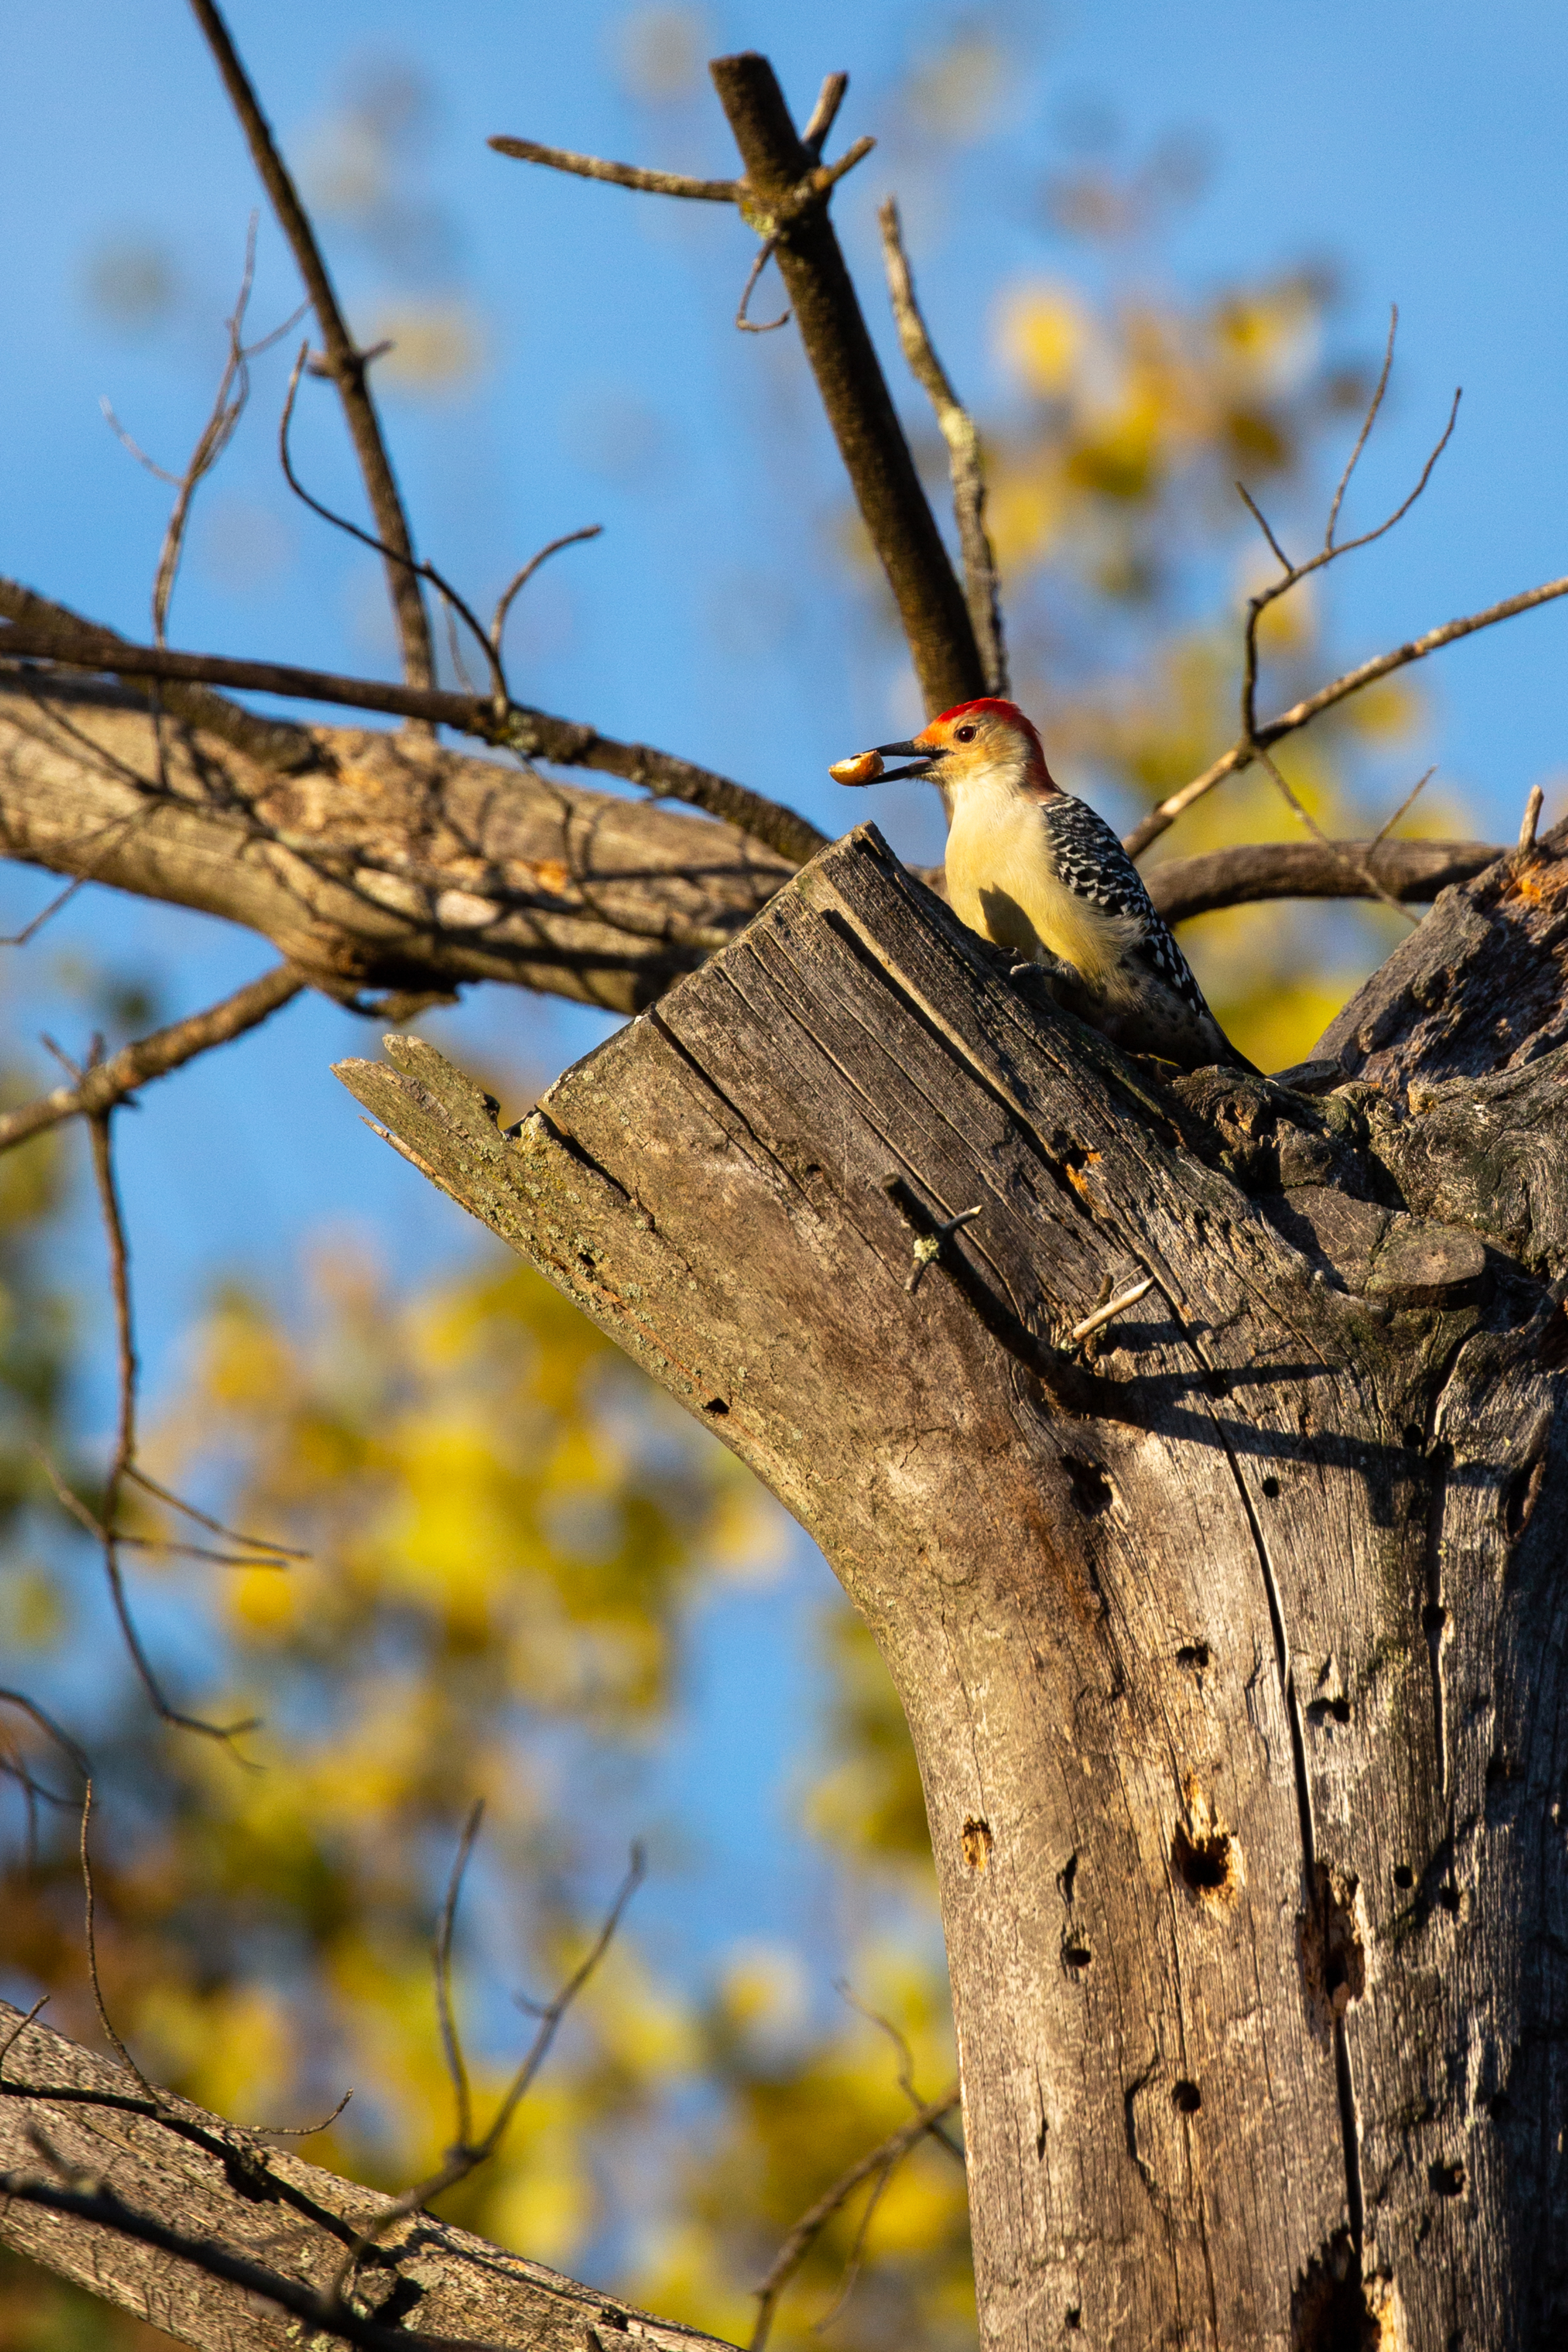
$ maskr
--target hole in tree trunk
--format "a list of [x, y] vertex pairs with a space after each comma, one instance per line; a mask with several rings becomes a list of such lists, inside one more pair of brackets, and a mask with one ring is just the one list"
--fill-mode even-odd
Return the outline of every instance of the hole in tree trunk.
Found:
[[972, 1817], [964, 1822], [961, 1834], [962, 1845], [965, 1864], [970, 1869], [982, 1872], [987, 1868], [994, 1844], [993, 1834], [985, 1820]]
[[1298, 1917], [1298, 1947], [1308, 2018], [1314, 2032], [1325, 2042], [1331, 2041], [1334, 2023], [1365, 1990], [1366, 1962], [1361, 1926], [1358, 1877], [1318, 1863], [1315, 1873], [1316, 1903], [1313, 1916]]
[[1178, 2080], [1172, 2089], [1172, 2104], [1178, 2113], [1188, 2116], [1200, 2112], [1202, 2105], [1201, 2095], [1196, 2085], [1187, 2080]]
[[1094, 1517], [1104, 1512], [1114, 1501], [1114, 1488], [1109, 1476], [1101, 1465], [1083, 1456], [1070, 1454], [1062, 1457], [1063, 1465], [1070, 1483], [1074, 1505], [1086, 1517]]
[[1178, 1647], [1175, 1659], [1178, 1664], [1188, 1669], [1200, 1672], [1207, 1668], [1210, 1663], [1210, 1649], [1206, 1642], [1197, 1642]]
[[1191, 1774], [1184, 1783], [1184, 1811], [1173, 1829], [1171, 1848], [1172, 1865], [1178, 1880], [1196, 1901], [1207, 1907], [1226, 1906], [1232, 1901], [1242, 1878], [1239, 1845], [1220, 1822], [1211, 1801]]
[[1392, 2352], [1397, 2338], [1397, 2320], [1393, 2282], [1380, 2278], [1363, 2281], [1349, 2231], [1342, 2231], [1312, 2259], [1291, 2296], [1291, 2352]]

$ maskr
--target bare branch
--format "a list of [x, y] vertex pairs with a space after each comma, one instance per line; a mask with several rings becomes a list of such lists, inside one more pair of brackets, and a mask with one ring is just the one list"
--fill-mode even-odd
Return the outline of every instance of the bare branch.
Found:
[[494, 136], [486, 142], [489, 148], [502, 155], [536, 163], [575, 175], [645, 192], [698, 200], [735, 204], [739, 201], [741, 184], [734, 180], [705, 180], [684, 174], [627, 164], [546, 145], [520, 137]]
[[119, 1383], [116, 1439], [99, 1512], [91, 1512], [66, 1487], [44, 1455], [39, 1457], [59, 1500], [100, 1543], [107, 1584], [124, 1642], [149, 1703], [163, 1721], [230, 1745], [241, 1733], [257, 1727], [254, 1717], [224, 1727], [179, 1710], [166, 1697], [142, 1642], [131, 1612], [119, 1554], [124, 1538], [117, 1525], [121, 1489], [135, 1454], [138, 1368], [130, 1291], [129, 1254], [112, 1153], [110, 1108], [89, 1115], [94, 1174], [109, 1251], [110, 1287], [114, 1311]]
[[314, 1556], [308, 1550], [280, 1544], [237, 1531], [169, 1490], [133, 1462], [126, 1467], [126, 1478], [184, 1516], [231, 1543], [249, 1547], [271, 1559], [306, 1561]]
[[1381, 827], [1374, 840], [1374, 845], [1387, 838], [1412, 806], [1437, 770], [1435, 765], [1428, 768], [1419, 778], [1409, 793]]
[[112, 1056], [88, 1068], [75, 1085], [59, 1087], [0, 1118], [0, 1151], [73, 1116], [97, 1116], [127, 1098], [142, 1085], [182, 1066], [198, 1055], [249, 1031], [299, 994], [308, 983], [286, 962], [238, 991], [219, 1004], [129, 1044]]
[[[834, 1988], [852, 2008], [884, 2032], [892, 2043], [898, 2058], [897, 2084], [913, 2108], [920, 2109], [925, 2105], [913, 2079], [914, 2058], [909, 2039], [893, 2021], [861, 2000], [847, 1980], [839, 1980]], [[965, 2161], [963, 2149], [940, 2125], [932, 2126], [932, 2136], [963, 2165]]]
[[1250, 766], [1258, 751], [1308, 725], [1326, 711], [1391, 674], [1464, 637], [1568, 594], [1567, 574], [1440, 626], [1358, 666], [1258, 728], [1254, 744], [1240, 737], [1211, 767], [1161, 803], [1125, 836], [1124, 845], [1131, 856], [1141, 856], [1182, 814], [1229, 775]]
[[764, 333], [775, 331], [788, 324], [792, 315], [788, 306], [773, 320], [760, 322], [751, 320], [748, 312], [750, 299], [763, 271], [776, 251], [776, 238], [770, 236], [760, 246], [750, 268], [736, 312], [735, 324], [740, 331], [753, 333]]
[[159, 2096], [136, 2063], [110, 2019], [102, 1991], [98, 1967], [95, 1931], [95, 1894], [89, 1851], [89, 1832], [93, 1797], [91, 1777], [86, 1780], [80, 1819], [79, 1851], [84, 1891], [84, 1931], [90, 1985], [100, 2027], [120, 2059], [148, 2097], [156, 2104]]
[[1342, 474], [1330, 507], [1323, 543], [1326, 551], [1332, 549], [1339, 513], [1346, 492], [1381, 409], [1390, 378], [1398, 323], [1398, 306], [1392, 303], [1389, 328], [1381, 370], [1356, 441]]
[[472, 2108], [470, 2083], [453, 2012], [450, 1976], [451, 1948], [457, 1908], [466, 1868], [483, 1818], [485, 1801], [479, 1798], [472, 1806], [458, 1846], [434, 1944], [433, 1955], [437, 2015], [446, 2063], [453, 2085], [456, 2106], [456, 2145], [467, 2148], [472, 2137]]
[[803, 147], [814, 162], [820, 162], [822, 152], [848, 88], [850, 77], [847, 71], [839, 70], [826, 75], [811, 115], [801, 135]]
[[964, 568], [966, 602], [991, 695], [1006, 695], [1008, 680], [998, 573], [984, 521], [985, 489], [978, 436], [970, 415], [960, 403], [933, 347], [919, 305], [902, 239], [897, 200], [888, 197], [879, 211], [886, 270], [894, 313], [906, 361], [930, 400], [949, 452], [953, 504]]
[[293, 470], [288, 441], [298, 390], [309, 354], [308, 344], [301, 347], [292, 372], [279, 421], [279, 455], [284, 477], [294, 494], [321, 519], [382, 555], [390, 569], [401, 567], [435, 586], [447, 604], [462, 618], [479, 643], [491, 673], [492, 693], [497, 714], [502, 714], [510, 699], [500, 653], [464, 598], [428, 560], [416, 560], [326, 507], [303, 487]]
[[1544, 798], [1542, 788], [1538, 784], [1531, 787], [1521, 821], [1516, 853], [1521, 859], [1527, 857], [1533, 848]]
[[1269, 547], [1286, 573], [1293, 573], [1295, 569], [1290, 560], [1284, 551], [1268, 520], [1245, 485], [1238, 480], [1236, 485], [1238, 493], [1258, 526]]
[[[193, 683], [160, 688], [162, 707], [187, 725], [205, 729], [246, 753], [259, 764], [282, 774], [320, 764], [321, 754], [316, 740], [308, 730], [285, 721], [260, 717]], [[17, 629], [53, 638], [58, 649], [53, 657], [68, 660], [68, 644], [80, 648], [75, 658], [92, 667], [111, 667], [99, 656], [125, 643], [117, 634], [12, 581], [0, 576], [0, 615], [16, 627], [0, 633], [0, 656], [9, 651], [15, 639], [17, 651], [27, 650], [15, 635]]]
[[[494, 2156], [519, 2105], [536, 2078], [565, 2015], [599, 1965], [616, 1934], [625, 1909], [644, 1877], [646, 1864], [642, 1846], [633, 1843], [628, 1869], [592, 1947], [548, 2004], [532, 2010], [540, 2021], [529, 2048], [498, 2108], [489, 2130], [475, 2143], [461, 2135], [438, 2171], [400, 2194], [351, 2246], [332, 2284], [332, 2295], [340, 2300], [363, 2255], [401, 2219], [427, 2205]], [[459, 2110], [468, 2105], [467, 2078], [451, 2021], [446, 1975], [449, 1956], [450, 1920], [481, 1810], [476, 1806], [460, 1848], [437, 1934], [438, 1989], [443, 2037], [451, 2036], [447, 2053], [458, 2087]]]
[[1366, 895], [1377, 898], [1414, 926], [1417, 919], [1410, 915], [1398, 899], [1377, 880], [1372, 867], [1363, 861], [1358, 861], [1352, 853], [1331, 843], [1289, 783], [1269, 751], [1258, 749], [1258, 756], [1288, 805], [1323, 851], [1340, 857], [1348, 873], [1357, 873], [1366, 887]]
[[939, 2099], [921, 2108], [914, 2117], [851, 2166], [799, 2219], [782, 2245], [757, 2293], [760, 2308], [747, 2352], [763, 2352], [783, 2291], [822, 2231], [860, 2184], [876, 2173], [889, 2171], [959, 2105], [960, 2094], [956, 2085]]
[[131, 645], [104, 632], [68, 631], [50, 624], [0, 629], [0, 657], [43, 658], [70, 668], [106, 671], [117, 676], [211, 683], [392, 714], [426, 718], [513, 749], [522, 755], [616, 774], [656, 794], [701, 807], [801, 865], [825, 845], [827, 837], [803, 817], [730, 780], [649, 746], [623, 744], [584, 724], [558, 719], [527, 705], [511, 704], [500, 723], [489, 698], [372, 681], [276, 664], [240, 661]]
[[289, 244], [321, 330], [327, 369], [340, 394], [379, 538], [398, 558], [386, 565], [388, 588], [401, 640], [405, 677], [411, 687], [429, 687], [435, 680], [428, 622], [414, 568], [412, 541], [367, 381], [366, 358], [351, 339], [315, 235], [215, 0], [191, 0], [191, 5], [216, 60], [277, 218]]
[[23, 1692], [0, 1687], [0, 1705], [11, 1706], [27, 1717], [67, 1757], [84, 1781], [89, 1777], [90, 1767], [85, 1751], [55, 1720], [43, 1707]]
[[0, 946], [17, 948], [26, 947], [90, 879], [89, 876], [82, 875], [75, 877], [16, 933], [0, 938]]
[[[763, 238], [777, 237], [776, 257], [795, 320], [857, 499], [895, 598], [928, 709], [932, 712], [985, 691], [984, 672], [968, 611], [917, 473], [824, 203], [825, 181], [795, 130], [768, 60], [749, 53], [718, 59], [710, 68], [746, 168], [745, 215]], [[825, 178], [847, 168], [858, 152], [853, 149]]]
[[1406, 902], [1429, 903], [1444, 888], [1470, 880], [1506, 853], [1495, 845], [1448, 841], [1386, 840], [1372, 841], [1245, 845], [1155, 865], [1144, 877], [1152, 898], [1167, 923], [1176, 925], [1217, 908], [1285, 898], [1355, 898], [1373, 895], [1367, 886], [1366, 868], [1384, 890]]
[[553, 539], [536, 552], [517, 572], [498, 601], [490, 627], [490, 642], [499, 661], [506, 623], [512, 602], [547, 560], [568, 546], [595, 539], [603, 533], [604, 526], [596, 524], [580, 528]]
[[[386, 2201], [379, 2193], [269, 2145], [262, 2137], [169, 2095], [144, 2099], [118, 2067], [0, 2003], [0, 2242], [142, 2319], [152, 2309], [162, 2327], [204, 2352], [292, 2352], [319, 2332], [379, 2352], [481, 2352], [479, 2347], [526, 2344], [536, 2352], [585, 2352], [596, 2340], [635, 2342], [647, 2352], [723, 2352], [709, 2336], [647, 2315], [427, 2215], [384, 2252], [352, 2306], [329, 2311], [322, 2294], [345, 2245]], [[372, 2309], [395, 2292], [397, 2322]], [[35, 2130], [49, 2144], [55, 2162], [39, 2164]], [[61, 2173], [93, 2184], [71, 2189]]]

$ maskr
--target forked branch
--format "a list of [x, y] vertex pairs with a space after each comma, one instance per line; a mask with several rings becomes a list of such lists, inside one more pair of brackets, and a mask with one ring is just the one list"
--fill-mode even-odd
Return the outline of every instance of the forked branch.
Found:
[[1358, 666], [1265, 723], [1258, 720], [1256, 704], [1259, 671], [1258, 630], [1263, 614], [1279, 599], [1342, 556], [1372, 544], [1392, 530], [1423, 495], [1456, 427], [1460, 394], [1457, 390], [1447, 422], [1411, 490], [1380, 523], [1348, 541], [1336, 537], [1342, 500], [1382, 407], [1391, 369], [1397, 320], [1394, 311], [1382, 368], [1355, 442], [1331, 501], [1322, 544], [1310, 558], [1297, 563], [1288, 556], [1269, 521], [1242, 484], [1237, 487], [1281, 568], [1281, 574], [1249, 598], [1244, 636], [1240, 733], [1228, 750], [1189, 783], [1160, 803], [1125, 836], [1124, 846], [1138, 857], [1187, 810], [1226, 778], [1262, 761], [1289, 799], [1291, 794], [1268, 754], [1274, 745], [1366, 688], [1451, 643], [1568, 593], [1568, 574], [1447, 624]]
[[767, 258], [776, 258], [795, 320], [859, 508], [895, 598], [927, 706], [932, 711], [986, 691], [986, 672], [970, 614], [924, 494], [826, 211], [831, 189], [869, 152], [873, 142], [863, 136], [832, 164], [822, 163], [821, 150], [843, 100], [847, 76], [827, 77], [804, 135], [797, 132], [768, 59], [751, 52], [713, 60], [710, 72], [746, 169], [742, 180], [710, 181], [614, 163], [514, 138], [493, 138], [489, 144], [500, 152], [632, 189], [734, 205], [763, 240], [737, 314], [743, 327], [750, 293]]
[[1125, 836], [1124, 845], [1131, 856], [1141, 856], [1184, 812], [1226, 778], [1250, 765], [1260, 749], [1269, 748], [1366, 688], [1452, 643], [1568, 594], [1568, 575], [1564, 575], [1463, 617], [1453, 620], [1358, 666], [1257, 728], [1253, 741], [1241, 737], [1205, 772], [1160, 804]]

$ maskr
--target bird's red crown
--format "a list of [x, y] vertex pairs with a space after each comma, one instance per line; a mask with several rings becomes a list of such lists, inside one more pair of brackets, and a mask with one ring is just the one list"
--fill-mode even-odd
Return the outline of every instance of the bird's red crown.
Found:
[[1015, 703], [1003, 698], [984, 697], [963, 702], [939, 714], [932, 725], [945, 725], [968, 717], [996, 719], [1016, 730], [1027, 739], [1035, 761], [1042, 770], [1046, 770], [1046, 761], [1040, 737], [1033, 722]]

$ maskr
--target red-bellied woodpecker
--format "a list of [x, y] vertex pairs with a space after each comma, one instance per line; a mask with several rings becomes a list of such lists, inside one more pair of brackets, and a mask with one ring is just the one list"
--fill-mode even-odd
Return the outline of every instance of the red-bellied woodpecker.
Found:
[[[845, 784], [920, 776], [940, 783], [951, 812], [945, 866], [949, 898], [960, 919], [988, 940], [1040, 966], [1054, 995], [1079, 1016], [1130, 1051], [1154, 1055], [1190, 1069], [1215, 1064], [1250, 1068], [1220, 1030], [1174, 938], [1152, 902], [1136, 868], [1110, 827], [1085, 803], [1058, 787], [1048, 771], [1036, 728], [1012, 702], [986, 697], [943, 711], [917, 736], [838, 763], [830, 772]], [[883, 756], [909, 757], [912, 765], [885, 771]]]

